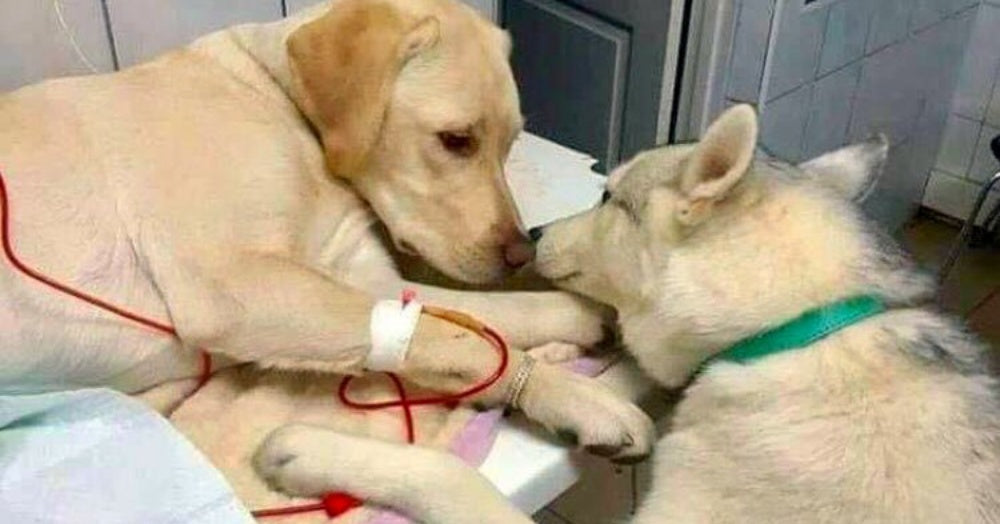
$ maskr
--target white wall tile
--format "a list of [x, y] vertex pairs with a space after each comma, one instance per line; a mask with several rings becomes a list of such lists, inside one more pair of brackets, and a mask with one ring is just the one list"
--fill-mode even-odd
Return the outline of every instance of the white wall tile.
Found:
[[996, 127], [988, 125], [983, 125], [977, 141], [974, 142], [975, 146], [975, 152], [971, 155], [972, 163], [968, 174], [968, 178], [980, 183], [987, 180], [1000, 170], [1000, 163], [992, 153], [990, 146], [991, 140], [1000, 134], [1000, 127]]
[[289, 15], [293, 14], [298, 11], [305, 8], [316, 4], [326, 2], [330, 0], [285, 0], [285, 4]]
[[[483, 14], [487, 18], [494, 21], [498, 20], [498, 13], [495, 12], [499, 0], [460, 0], [473, 7]], [[285, 0], [287, 8], [289, 14], [292, 14], [304, 8], [323, 2], [327, 2], [330, 0]]]
[[862, 203], [863, 208], [869, 215], [891, 231], [898, 229], [916, 211], [923, 196], [922, 191], [926, 176], [914, 176], [913, 161], [913, 139], [901, 143], [893, 144], [890, 148], [887, 164], [872, 193], [867, 200]]
[[920, 202], [927, 179], [941, 149], [946, 124], [949, 117], [958, 68], [970, 30], [974, 22], [976, 10], [964, 10], [957, 16], [950, 16], [943, 21], [911, 36], [909, 41], [913, 52], [913, 67], [905, 81], [922, 97], [923, 108], [911, 134], [905, 175], [901, 178], [894, 190], [904, 195], [916, 205]]
[[824, 7], [803, 10], [801, 0], [784, 0], [784, 7], [780, 12], [780, 19], [777, 24], [776, 46], [770, 50], [771, 58], [770, 69], [765, 80], [766, 90], [765, 99], [773, 100], [814, 79], [817, 71], [828, 8]]
[[[855, 141], [877, 131], [885, 132], [895, 144], [923, 132], [920, 126], [944, 127], [944, 121], [954, 88], [956, 67], [960, 62], [969, 28], [973, 21], [973, 13], [969, 12], [960, 16], [950, 17], [894, 45], [886, 47], [864, 59], [862, 76], [857, 93], [849, 136]], [[921, 115], [929, 114], [928, 109], [939, 118], [920, 120]]]
[[934, 99], [946, 100], [949, 104], [953, 99], [962, 60], [967, 47], [970, 32], [975, 25], [977, 10], [967, 10], [911, 36], [910, 42], [915, 46], [911, 74], [907, 79], [913, 86], [928, 97]]
[[953, 111], [967, 117], [978, 120], [983, 119], [990, 98], [1000, 62], [1000, 7], [984, 4], [979, 8], [979, 12], [968, 43], [955, 95]]
[[[923, 204], [932, 209], [963, 220], [967, 217], [981, 189], [981, 185], [974, 182], [956, 177], [940, 171], [934, 171], [931, 175], [924, 195]], [[978, 218], [977, 223], [981, 223], [987, 213], [1000, 199], [1000, 192], [992, 191]]]
[[203, 0], [107, 0], [113, 31], [121, 65], [125, 66], [146, 60], [169, 49], [183, 45], [200, 36], [224, 27], [245, 22], [274, 20], [281, 17], [281, 0], [229, 0], [225, 2], [207, 2]]
[[938, 9], [944, 3], [940, 0], [915, 0], [913, 10], [909, 22], [909, 26], [911, 31], [920, 29], [937, 22], [947, 14]]
[[832, 71], [860, 58], [864, 53], [874, 3], [869, 0], [842, 0], [830, 6], [822, 46], [819, 70], [819, 74], [823, 75]]
[[876, 132], [885, 132], [893, 143], [905, 141], [914, 131], [925, 102], [919, 83], [925, 80], [915, 76], [914, 67], [918, 59], [917, 49], [908, 42], [888, 47], [864, 59], [849, 134], [850, 140], [860, 140]]
[[[39, 1], [10, 0], [3, 3], [0, 27], [0, 91], [8, 90], [55, 76], [89, 74], [90, 70], [77, 55], [68, 36], [60, 26], [51, 0]], [[61, 0], [61, 6], [65, 21], [84, 54], [99, 71], [113, 71], [111, 49], [106, 33], [100, 0]]]
[[979, 137], [981, 125], [979, 122], [958, 116], [950, 116], [946, 126], [936, 164], [936, 168], [956, 176], [964, 177], [967, 173]]
[[[983, 3], [979, 0], [950, 0], [950, 9], [952, 13], [967, 9], [978, 4]], [[990, 0], [990, 2], [995, 4], [999, 2]]]
[[855, 91], [860, 77], [861, 65], [859, 61], [819, 80], [814, 84], [812, 98], [809, 108], [809, 115], [806, 127], [802, 158], [810, 158], [844, 145], [852, 112]]
[[913, 0], [878, 0], [873, 3], [872, 19], [866, 46], [866, 52], [871, 52], [901, 40], [908, 34], [908, 25], [911, 11], [914, 5]]
[[917, 125], [917, 130], [911, 140], [909, 165], [905, 167], [908, 171], [906, 183], [900, 185], [901, 190], [908, 191], [911, 199], [918, 205], [921, 200], [928, 177], [936, 162], [941, 145], [947, 120], [950, 116], [950, 98], [944, 98], [926, 103]]
[[[905, 143], [895, 146], [895, 149], [890, 149], [890, 156], [886, 169], [885, 178], [889, 179], [889, 186], [902, 202], [914, 212], [919, 208], [936, 153], [936, 145], [940, 143], [940, 128], [936, 134], [937, 140], [929, 147], [920, 141], [920, 135], [915, 136]], [[913, 215], [903, 215], [904, 219]]]
[[976, 4], [978, 0], [916, 0], [910, 21], [910, 31], [918, 31], [940, 21], [947, 16]]
[[801, 160], [805, 131], [811, 98], [812, 85], [808, 84], [796, 90], [766, 104], [761, 115], [760, 143], [772, 153], [785, 160], [796, 162]]
[[996, 126], [1000, 126], [1000, 71], [998, 71], [998, 76], [994, 83], [994, 87], [990, 103], [987, 109], [985, 117], [985, 121], [990, 124]]
[[756, 102], [759, 96], [773, 13], [774, 0], [742, 0], [739, 4], [733, 43], [733, 50], [730, 60], [727, 96], [730, 99], [748, 102]]

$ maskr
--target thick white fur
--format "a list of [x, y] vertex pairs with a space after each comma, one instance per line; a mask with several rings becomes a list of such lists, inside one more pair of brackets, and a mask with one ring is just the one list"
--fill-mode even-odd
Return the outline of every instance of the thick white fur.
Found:
[[1000, 407], [996, 381], [978, 360], [985, 349], [956, 324], [921, 304], [931, 296], [932, 286], [891, 243], [869, 228], [849, 200], [864, 194], [884, 163], [887, 147], [881, 139], [823, 156], [798, 168], [775, 162], [742, 163], [743, 153], [755, 149], [756, 119], [750, 108], [741, 105], [722, 115], [698, 145], [661, 148], [642, 154], [611, 179], [611, 201], [600, 208], [549, 227], [537, 249], [541, 273], [564, 278], [561, 285], [617, 307], [625, 342], [647, 373], [669, 388], [683, 385], [706, 359], [737, 341], [820, 305], [861, 293], [880, 295], [892, 310], [841, 331], [802, 350], [778, 354], [749, 365], [715, 363], [693, 380], [677, 410], [670, 433], [656, 446], [652, 489], [634, 521], [638, 523], [885, 522], [889, 523], [1000, 522]]
[[[513, 80], [506, 62], [507, 37], [467, 7], [451, 0], [338, 0], [277, 23], [241, 26], [215, 33], [148, 63], [115, 74], [54, 80], [0, 95], [0, 155], [11, 195], [15, 245], [24, 260], [57, 279], [177, 327], [179, 339], [159, 336], [42, 287], [5, 268], [0, 273], [0, 383], [60, 387], [103, 385], [134, 393], [145, 391], [161, 406], [175, 404], [200, 370], [196, 348], [210, 348], [219, 368], [243, 362], [300, 370], [358, 373], [368, 345], [368, 315], [375, 297], [393, 297], [404, 287], [415, 287], [424, 301], [466, 311], [498, 327], [517, 348], [557, 341], [590, 346], [602, 337], [602, 314], [586, 302], [559, 292], [519, 293], [460, 292], [408, 283], [399, 274], [379, 229], [382, 222], [397, 245], [416, 251], [443, 272], [466, 281], [483, 282], [503, 276], [503, 242], [517, 241], [517, 219], [500, 168], [521, 122]], [[594, 382], [542, 364], [529, 382], [524, 411], [547, 426], [577, 432], [583, 445], [609, 446], [621, 458], [649, 452], [651, 425], [641, 412]], [[460, 329], [426, 316], [420, 322], [403, 375], [414, 383], [453, 391], [486, 374], [495, 361], [490, 347]], [[348, 56], [338, 51], [373, 27], [385, 33], [377, 42], [400, 42], [400, 49], [383, 49], [384, 68], [365, 63], [345, 85], [373, 80], [365, 75], [386, 73], [385, 96], [356, 109], [372, 118], [344, 130], [323, 112], [339, 109], [315, 101], [325, 93], [314, 80], [330, 73], [325, 61]], [[471, 158], [458, 158], [443, 149], [436, 133], [454, 129], [476, 133], [480, 144]], [[297, 52], [307, 59], [292, 68], [287, 43], [308, 26], [311, 32]], [[475, 401], [491, 406], [502, 401], [509, 375]], [[282, 486], [301, 486], [294, 472], [267, 471]], [[303, 454], [325, 452], [326, 445], [285, 451]], [[316, 439], [287, 439], [293, 449]], [[342, 28], [351, 34], [326, 34], [328, 28]], [[522, 358], [516, 350], [511, 357], [514, 370]]]
[[[744, 161], [756, 145], [757, 120], [751, 108], [740, 105], [726, 112], [698, 144], [669, 146], [643, 153], [619, 169], [609, 180], [610, 200], [595, 209], [548, 226], [538, 246], [537, 268], [562, 286], [616, 307], [626, 345], [647, 373], [667, 388], [689, 383], [668, 434], [655, 447], [652, 486], [634, 523], [1000, 523], [1000, 401], [997, 382], [981, 361], [986, 348], [957, 324], [924, 304], [932, 297], [933, 280], [917, 271], [904, 254], [867, 224], [850, 200], [864, 194], [886, 158], [887, 144], [882, 138], [841, 150], [798, 167], [771, 160]], [[880, 296], [891, 309], [833, 334], [803, 349], [772, 355], [750, 364], [714, 363], [696, 376], [697, 369], [713, 355], [744, 338], [788, 320], [809, 309], [864, 292]]]

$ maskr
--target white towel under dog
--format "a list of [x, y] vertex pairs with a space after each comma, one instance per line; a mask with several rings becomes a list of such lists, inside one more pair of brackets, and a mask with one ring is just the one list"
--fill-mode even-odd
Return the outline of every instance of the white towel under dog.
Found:
[[161, 416], [133, 398], [107, 389], [89, 389], [75, 391], [32, 394], [0, 395], [0, 522], [24, 524], [136, 523], [149, 524], [222, 524], [254, 522], [219, 472]]

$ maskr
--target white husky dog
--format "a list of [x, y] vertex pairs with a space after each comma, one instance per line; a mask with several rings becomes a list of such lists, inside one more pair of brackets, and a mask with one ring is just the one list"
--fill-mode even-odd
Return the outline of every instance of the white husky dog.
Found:
[[[933, 280], [915, 270], [909, 259], [868, 225], [852, 201], [869, 190], [886, 160], [887, 144], [882, 138], [827, 154], [798, 166], [754, 157], [758, 127], [754, 111], [739, 105], [718, 118], [698, 144], [669, 146], [645, 152], [616, 170], [609, 179], [607, 198], [599, 207], [535, 231], [538, 270], [559, 285], [616, 307], [625, 345], [651, 377], [670, 389], [689, 384], [669, 432], [656, 446], [652, 486], [635, 523], [1000, 523], [1000, 407], [996, 384], [980, 361], [986, 349], [954, 322], [925, 304], [933, 295]], [[531, 522], [499, 502], [487, 505], [481, 482], [470, 469], [453, 468], [435, 476], [439, 494], [423, 499], [427, 508], [448, 504], [452, 511], [414, 515], [435, 523]], [[313, 449], [302, 462], [323, 465], [329, 473], [314, 478], [326, 488], [337, 488], [337, 466], [361, 467], [345, 457], [331, 461], [331, 450]]]
[[652, 488], [635, 522], [690, 522], [734, 523], [874, 522], [937, 523], [1000, 522], [1000, 405], [996, 381], [981, 362], [985, 348], [958, 325], [926, 304], [933, 291], [932, 279], [918, 273], [905, 255], [870, 228], [852, 201], [869, 190], [887, 158], [884, 138], [845, 148], [797, 166], [754, 158], [758, 123], [750, 106], [736, 106], [717, 119], [698, 144], [661, 147], [639, 155], [610, 176], [605, 202], [595, 209], [536, 231], [539, 270], [562, 286], [616, 307], [625, 344], [646, 372], [665, 387], [679, 387], [694, 377], [676, 411], [671, 431], [656, 446]]

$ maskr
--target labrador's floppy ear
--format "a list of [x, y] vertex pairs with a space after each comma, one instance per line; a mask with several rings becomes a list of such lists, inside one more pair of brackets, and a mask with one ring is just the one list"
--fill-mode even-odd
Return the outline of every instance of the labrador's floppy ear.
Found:
[[366, 0], [339, 0], [327, 13], [297, 29], [288, 37], [287, 48], [292, 78], [292, 96], [321, 135], [328, 166], [335, 175], [350, 177], [363, 168], [369, 153], [376, 142], [397, 76], [407, 61], [435, 44], [439, 37], [439, 23], [435, 17], [416, 18], [385, 2]]
[[713, 122], [696, 146], [684, 165], [680, 181], [680, 192], [684, 201], [678, 208], [678, 219], [683, 223], [693, 224], [702, 221], [713, 208], [715, 202], [723, 198], [750, 168], [756, 147], [758, 132], [758, 123], [755, 111], [750, 105], [741, 104], [728, 109]]

